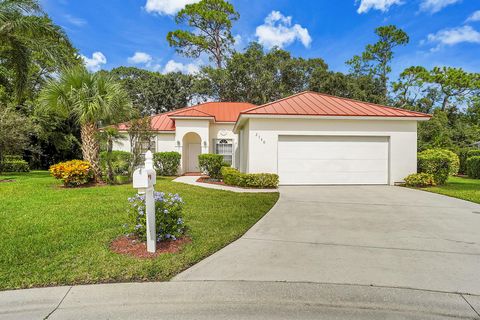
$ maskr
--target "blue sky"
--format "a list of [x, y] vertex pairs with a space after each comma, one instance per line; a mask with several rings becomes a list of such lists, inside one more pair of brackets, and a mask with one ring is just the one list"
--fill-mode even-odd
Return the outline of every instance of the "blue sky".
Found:
[[[404, 29], [410, 35], [410, 44], [397, 50], [393, 68], [394, 77], [405, 68], [415, 64], [430, 67], [443, 65], [461, 67], [472, 72], [480, 72], [480, 0], [290, 0], [232, 0], [233, 4], [241, 16], [234, 26], [233, 33], [238, 40], [237, 48], [242, 49], [251, 41], [259, 41], [267, 47], [278, 45], [298, 56], [306, 58], [320, 57], [326, 61], [332, 70], [346, 71], [345, 61], [363, 50], [366, 44], [375, 42], [374, 28], [387, 24], [394, 24]], [[165, 72], [172, 71], [195, 72], [201, 64], [208, 62], [206, 58], [190, 59], [179, 56], [166, 42], [166, 33], [177, 28], [173, 18], [174, 13], [184, 5], [199, 0], [41, 0], [43, 7], [56, 23], [62, 26], [85, 59], [90, 70], [109, 69], [123, 65], [129, 65]]]

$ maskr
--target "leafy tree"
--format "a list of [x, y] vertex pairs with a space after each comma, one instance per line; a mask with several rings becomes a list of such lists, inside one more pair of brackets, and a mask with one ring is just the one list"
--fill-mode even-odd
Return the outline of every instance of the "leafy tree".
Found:
[[169, 73], [164, 75], [160, 73], [132, 67], [120, 67], [107, 71], [100, 71], [100, 73], [108, 74], [119, 81], [124, 87], [128, 93], [132, 101], [134, 106], [139, 112], [141, 116], [148, 116], [168, 111], [187, 106], [195, 94], [195, 82], [193, 76], [180, 73]]
[[393, 91], [396, 95], [396, 99], [400, 107], [414, 106], [420, 104], [426, 105], [430, 108], [425, 112], [431, 112], [433, 108], [437, 107], [444, 111], [457, 108], [477, 96], [480, 91], [480, 74], [467, 72], [460, 68], [446, 67], [435, 67], [430, 71], [421, 66], [413, 66], [404, 70], [401, 74], [398, 82], [393, 83]]
[[215, 63], [218, 69], [222, 67], [225, 57], [232, 52], [232, 48], [234, 43], [234, 38], [231, 33], [232, 23], [239, 19], [239, 15], [234, 8], [229, 2], [222, 0], [201, 0], [200, 2], [186, 5], [185, 8], [178, 12], [175, 18], [176, 24], [187, 24], [192, 30], [176, 30], [168, 33], [167, 39], [171, 47], [175, 47], [177, 52], [188, 57], [198, 57], [203, 53], [208, 54]]
[[0, 84], [5, 84], [12, 83], [18, 100], [20, 102], [26, 88], [32, 63], [35, 57], [42, 56], [55, 60], [57, 65], [65, 62], [66, 55], [74, 56], [75, 52], [68, 39], [60, 27], [56, 26], [52, 22], [44, 13], [37, 0], [0, 0]]
[[320, 72], [313, 73], [309, 82], [309, 90], [330, 94], [336, 96], [354, 99], [374, 103], [382, 103], [384, 100], [383, 94], [379, 80], [367, 75], [363, 76], [356, 76], [350, 74], [346, 75], [340, 72], [324, 71], [320, 70]]
[[119, 122], [130, 116], [132, 110], [131, 103], [127, 93], [120, 84], [110, 77], [99, 74], [92, 74], [82, 67], [67, 68], [59, 78], [48, 82], [41, 95], [40, 100], [44, 107], [48, 109], [57, 111], [65, 117], [73, 117], [79, 124], [81, 128], [81, 135], [83, 159], [90, 162], [94, 170], [96, 179], [101, 180], [101, 170], [99, 162], [99, 145], [97, 137], [98, 127], [99, 123], [107, 124]]
[[5, 155], [23, 153], [23, 149], [27, 147], [29, 139], [28, 135], [32, 130], [32, 126], [30, 121], [17, 112], [12, 108], [6, 107], [0, 105], [0, 170], [1, 168], [1, 164]]
[[146, 143], [150, 148], [150, 144], [153, 134], [151, 128], [151, 119], [148, 117], [145, 118], [135, 119], [129, 123], [128, 133], [130, 142], [132, 156], [129, 171], [132, 176], [135, 168], [141, 165], [142, 157], [145, 148], [144, 147]]
[[351, 59], [346, 62], [351, 68], [351, 72], [356, 75], [368, 75], [376, 77], [380, 80], [382, 86], [382, 90], [385, 101], [387, 101], [389, 73], [391, 72], [391, 62], [394, 56], [394, 48], [398, 46], [405, 45], [409, 42], [409, 36], [402, 30], [393, 25], [388, 25], [376, 28], [375, 32], [379, 39], [375, 44], [368, 44], [361, 55], [356, 55]]
[[224, 69], [217, 69], [209, 66], [203, 68], [200, 78], [198, 91], [211, 98], [227, 101], [236, 101], [249, 102], [255, 104], [263, 104], [308, 89], [309, 81], [313, 73], [318, 72], [317, 70], [326, 70], [327, 66], [322, 59], [311, 59], [293, 58], [288, 51], [276, 48], [266, 53], [259, 43], [251, 43], [244, 53], [235, 52], [227, 61]]

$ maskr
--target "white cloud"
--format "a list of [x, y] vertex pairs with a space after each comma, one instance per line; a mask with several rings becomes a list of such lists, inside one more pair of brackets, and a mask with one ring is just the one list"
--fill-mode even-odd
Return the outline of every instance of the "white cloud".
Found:
[[152, 61], [152, 57], [148, 54], [144, 52], [135, 52], [133, 56], [129, 57], [128, 57], [127, 61], [132, 64], [146, 64]]
[[146, 11], [150, 13], [157, 13], [163, 15], [173, 15], [182, 9], [188, 4], [196, 3], [201, 0], [147, 0], [145, 7]]
[[445, 7], [462, 1], [463, 0], [422, 0], [422, 2], [420, 5], [420, 10], [423, 11], [427, 11], [433, 13], [439, 12], [441, 10]]
[[275, 46], [282, 47], [287, 46], [297, 40], [299, 40], [305, 47], [309, 47], [312, 41], [312, 39], [307, 29], [298, 24], [292, 25], [292, 16], [285, 16], [278, 11], [272, 11], [264, 20], [265, 23], [256, 28], [256, 36], [261, 44], [268, 48], [271, 48]]
[[89, 71], [94, 72], [98, 71], [101, 69], [102, 65], [107, 63], [107, 60], [105, 56], [102, 52], [95, 52], [92, 54], [92, 58], [89, 58], [83, 55], [81, 55], [81, 57], [84, 61], [84, 63], [86, 67]]
[[199, 72], [200, 69], [198, 65], [193, 63], [186, 64], [180, 63], [182, 62], [177, 62], [173, 60], [169, 60], [165, 66], [162, 73], [179, 72], [189, 74], [193, 74]]
[[359, 14], [366, 13], [372, 9], [377, 10], [384, 12], [388, 11], [391, 6], [395, 5], [399, 5], [403, 4], [403, 0], [360, 0], [360, 5], [357, 11]]
[[472, 43], [480, 43], [480, 32], [477, 31], [470, 26], [464, 26], [455, 28], [441, 30], [434, 34], [429, 34], [427, 37], [427, 41], [431, 43], [438, 43], [437, 47], [433, 48], [432, 51], [436, 51], [442, 46], [452, 46], [461, 43], [465, 42]]
[[87, 21], [81, 18], [76, 17], [69, 14], [65, 14], [64, 17], [69, 23], [76, 26], [81, 27], [87, 24]]
[[480, 21], [480, 10], [478, 10], [474, 12], [468, 17], [469, 18], [465, 21], [467, 22], [471, 22]]

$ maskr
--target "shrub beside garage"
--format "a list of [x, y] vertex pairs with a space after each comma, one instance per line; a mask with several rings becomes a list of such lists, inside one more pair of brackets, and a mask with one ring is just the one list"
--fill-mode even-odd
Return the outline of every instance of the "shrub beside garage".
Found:
[[279, 177], [277, 174], [267, 173], [253, 173], [248, 174], [239, 172], [237, 169], [228, 167], [222, 167], [221, 171], [223, 178], [224, 183], [228, 185], [244, 187], [249, 188], [277, 188], [279, 183]]
[[417, 160], [418, 158], [418, 167], [419, 173], [427, 173], [433, 175], [435, 184], [440, 185], [445, 184], [449, 176], [458, 174], [458, 171], [460, 166], [460, 162], [459, 158], [456, 154], [449, 150], [441, 149], [430, 149], [418, 153]]

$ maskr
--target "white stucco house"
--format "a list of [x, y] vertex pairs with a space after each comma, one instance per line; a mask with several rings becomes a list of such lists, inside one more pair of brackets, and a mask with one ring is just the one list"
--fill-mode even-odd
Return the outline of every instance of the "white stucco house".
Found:
[[[417, 122], [428, 120], [431, 116], [426, 114], [312, 92], [304, 92], [260, 106], [245, 103], [225, 102], [211, 102], [156, 115], [151, 118], [151, 125], [156, 134], [151, 144], [152, 151], [178, 151], [182, 156], [181, 173], [198, 172], [198, 155], [202, 153], [213, 153], [222, 154], [227, 162], [241, 171], [248, 173], [278, 173], [281, 185], [350, 184], [394, 184], [417, 170]], [[130, 151], [128, 139], [115, 142], [114, 149]], [[128, 124], [119, 124], [120, 130], [126, 130]]]

